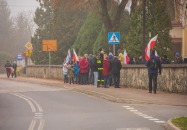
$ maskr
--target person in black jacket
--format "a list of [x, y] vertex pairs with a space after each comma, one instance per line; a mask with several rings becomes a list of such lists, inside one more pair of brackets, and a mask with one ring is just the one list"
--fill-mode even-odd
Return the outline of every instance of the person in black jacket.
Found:
[[9, 78], [11, 72], [11, 68], [12, 66], [8, 60], [4, 67], [6, 68], [7, 77]]
[[120, 81], [120, 71], [122, 67], [122, 65], [119, 59], [118, 60], [118, 55], [113, 56], [115, 57], [110, 61], [110, 71], [114, 79], [114, 82], [115, 88], [121, 88], [119, 87]]
[[[152, 93], [152, 89], [154, 93], [155, 94], [156, 94], [157, 86], [157, 82], [158, 72], [161, 76], [161, 64], [160, 59], [156, 56], [155, 55], [155, 51], [153, 50], [151, 54], [151, 58], [146, 62], [146, 65], [148, 69], [149, 83], [149, 93]], [[152, 82], [153, 84], [153, 89], [152, 86]]]
[[17, 69], [17, 65], [15, 60], [12, 66], [14, 70], [13, 74], [12, 72], [12, 78], [14, 76], [16, 79], [17, 75], [16, 73]]

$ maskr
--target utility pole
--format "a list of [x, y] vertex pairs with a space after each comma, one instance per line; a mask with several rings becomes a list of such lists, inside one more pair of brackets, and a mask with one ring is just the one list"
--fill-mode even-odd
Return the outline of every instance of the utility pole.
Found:
[[141, 40], [143, 40], [142, 43], [142, 56], [145, 57], [145, 55], [144, 51], [146, 43], [145, 44], [146, 40], [146, 0], [143, 0], [143, 11], [142, 24], [142, 29], [143, 27], [142, 32], [143, 39]]

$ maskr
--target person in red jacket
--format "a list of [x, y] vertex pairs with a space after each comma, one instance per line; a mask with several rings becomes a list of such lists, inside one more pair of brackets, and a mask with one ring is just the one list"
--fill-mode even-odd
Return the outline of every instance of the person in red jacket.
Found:
[[80, 84], [85, 84], [83, 85], [87, 84], [87, 80], [88, 70], [88, 61], [85, 55], [84, 54], [83, 58], [79, 63], [80, 71], [79, 69], [80, 77]]
[[104, 82], [104, 86], [106, 89], [109, 85], [109, 79], [110, 69], [110, 65], [107, 54], [104, 54], [103, 68], [103, 74]]

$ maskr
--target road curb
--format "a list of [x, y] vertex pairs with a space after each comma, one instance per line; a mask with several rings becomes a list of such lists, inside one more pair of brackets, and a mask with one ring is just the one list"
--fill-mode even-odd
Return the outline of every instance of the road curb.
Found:
[[[149, 103], [145, 101], [142, 101], [131, 99], [118, 98], [113, 96], [102, 93], [97, 92], [95, 91], [87, 90], [79, 88], [73, 88], [70, 90], [74, 91], [90, 95], [100, 98], [108, 100], [113, 102], [120, 103], [135, 104], [151, 104], [153, 103]], [[65, 86], [66, 89], [70, 89], [70, 88]]]
[[173, 119], [170, 119], [170, 121], [169, 119], [165, 125], [166, 130], [181, 130], [181, 129], [175, 126], [171, 121]]

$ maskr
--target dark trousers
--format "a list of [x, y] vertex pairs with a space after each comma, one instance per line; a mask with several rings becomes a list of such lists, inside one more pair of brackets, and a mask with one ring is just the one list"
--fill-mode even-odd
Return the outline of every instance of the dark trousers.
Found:
[[78, 75], [74, 75], [74, 80], [77, 85], [78, 83]]
[[16, 79], [17, 76], [16, 69], [14, 69], [14, 75]]
[[10, 74], [10, 68], [6, 68], [7, 77], [9, 78]]
[[64, 83], [68, 83], [68, 75], [66, 75], [68, 74], [64, 75]]
[[98, 73], [98, 77], [97, 84], [98, 88], [100, 85], [104, 85], [104, 81], [102, 71], [103, 70], [99, 70]]
[[72, 82], [74, 85], [74, 77], [70, 77], [69, 80], [70, 85]]
[[88, 73], [82, 73], [80, 77], [80, 84], [86, 85], [88, 80]]
[[117, 89], [119, 87], [120, 79], [120, 73], [114, 73], [113, 76], [114, 80], [114, 84]]
[[[158, 74], [148, 74], [149, 76], [149, 91], [151, 94], [152, 90], [156, 93], [157, 85], [157, 78]], [[152, 84], [153, 82], [153, 86], [152, 88]]]

